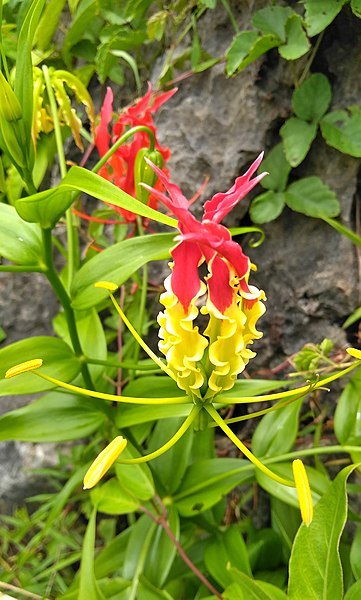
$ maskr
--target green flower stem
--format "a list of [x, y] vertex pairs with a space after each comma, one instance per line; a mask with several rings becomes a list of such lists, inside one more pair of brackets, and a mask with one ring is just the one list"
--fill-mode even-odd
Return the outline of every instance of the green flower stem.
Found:
[[179, 439], [183, 436], [195, 420], [199, 413], [202, 409], [202, 405], [195, 405], [186, 419], [178, 430], [170, 440], [165, 444], [161, 447], [155, 451], [147, 455], [132, 459], [128, 459], [118, 460], [117, 462], [121, 464], [136, 464], [148, 462], [158, 457], [166, 452], [177, 443]]
[[109, 292], [110, 297], [118, 313], [130, 332], [138, 343], [153, 361], [169, 376], [176, 381], [176, 377], [173, 373], [158, 357], [149, 347], [144, 341], [138, 333], [130, 322], [117, 302], [113, 294]]
[[295, 487], [294, 482], [283, 478], [274, 473], [269, 469], [257, 458], [251, 452], [232, 431], [224, 421], [213, 406], [205, 404], [204, 407], [217, 424], [227, 436], [246, 457], [258, 468], [266, 475], [272, 479], [288, 487]]
[[111, 147], [108, 151], [96, 164], [93, 168], [92, 172], [96, 173], [104, 166], [111, 156], [115, 153], [117, 149], [131, 137], [137, 133], [143, 131], [147, 133], [149, 137], [149, 147], [150, 151], [154, 151], [155, 140], [154, 133], [149, 127], [145, 126], [137, 126], [130, 129], [117, 140]]
[[131, 397], [123, 396], [119, 396], [112, 394], [82, 388], [78, 386], [61, 381], [42, 372], [34, 369], [32, 372], [41, 378], [57, 386], [81, 395], [112, 401], [123, 403], [132, 404], [157, 405], [174, 404], [182, 404], [182, 405], [191, 403], [191, 399], [187, 396], [178, 397], [158, 398]]
[[[146, 304], [148, 287], [148, 267], [147, 263], [144, 263], [142, 271], [142, 283], [140, 301], [138, 306], [139, 310], [138, 315], [137, 330], [142, 334], [145, 317]], [[137, 225], [139, 236], [144, 236], [144, 230], [142, 222], [142, 218], [137, 215], [136, 218]], [[140, 345], [136, 344], [133, 356], [134, 363], [137, 364], [139, 357], [140, 349]], [[134, 371], [133, 374], [134, 377]]]
[[81, 370], [86, 387], [94, 388], [88, 368], [83, 359], [84, 357], [78, 335], [74, 312], [72, 308], [70, 299], [63, 285], [53, 264], [52, 249], [52, 236], [51, 229], [43, 229], [42, 231], [43, 235], [44, 255], [46, 267], [45, 274], [64, 310], [69, 332], [75, 355], [81, 360]]
[[[48, 68], [44, 65], [42, 68], [50, 105], [54, 127], [55, 136], [60, 172], [62, 179], [65, 178], [67, 171], [63, 143], [56, 101], [49, 74]], [[74, 275], [76, 258], [79, 254], [78, 241], [75, 231], [71, 209], [67, 209], [66, 214], [67, 240], [68, 244], [67, 281], [67, 287], [69, 291]]]
[[283, 454], [276, 457], [272, 457], [263, 459], [264, 464], [273, 464], [283, 462], [304, 456], [326, 455], [331, 454], [345, 453], [350, 454], [354, 452], [361, 452], [361, 446], [349, 446], [335, 445], [333, 446], [329, 446], [319, 447], [304, 449], [299, 449], [296, 451]]
[[321, 217], [324, 221], [343, 235], [349, 238], [352, 242], [361, 247], [361, 237], [344, 226], [340, 223], [334, 219], [326, 217]]
[[310, 384], [293, 390], [271, 394], [249, 397], [244, 397], [236, 398], [217, 396], [216, 401], [222, 404], [238, 404], [256, 402], [263, 402], [286, 398], [301, 394], [306, 394], [311, 390], [319, 389], [345, 375], [360, 365], [360, 361], [356, 361], [346, 368], [330, 376], [320, 380], [310, 387]]

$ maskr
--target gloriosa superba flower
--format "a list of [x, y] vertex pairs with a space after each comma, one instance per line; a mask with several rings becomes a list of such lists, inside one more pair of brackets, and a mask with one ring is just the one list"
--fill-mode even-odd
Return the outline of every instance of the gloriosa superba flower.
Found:
[[[170, 197], [153, 188], [149, 190], [177, 217], [180, 234], [171, 253], [173, 259], [171, 275], [167, 278], [161, 300], [165, 310], [159, 314], [160, 338], [159, 348], [167, 360], [167, 365], [150, 349], [129, 321], [113, 295], [118, 285], [107, 281], [95, 283], [96, 287], [106, 289], [119, 315], [136, 340], [153, 361], [186, 392], [184, 396], [164, 398], [129, 397], [88, 390], [72, 384], [63, 382], [39, 370], [43, 363], [42, 359], [32, 359], [8, 369], [5, 377], [9, 378], [30, 371], [53, 384], [79, 394], [115, 402], [147, 405], [182, 404], [190, 407], [188, 416], [173, 437], [158, 449], [142, 457], [119, 460], [123, 465], [147, 462], [161, 455], [173, 446], [192, 425], [198, 430], [200, 422], [207, 426], [218, 425], [242, 453], [259, 469], [277, 482], [297, 489], [302, 518], [306, 525], [310, 524], [313, 512], [311, 495], [306, 470], [298, 458], [293, 464], [293, 480], [286, 479], [271, 470], [250, 451], [229, 427], [213, 405], [214, 399], [220, 405], [243, 403], [279, 401], [271, 407], [248, 414], [247, 419], [259, 416], [286, 405], [346, 374], [361, 364], [361, 352], [350, 348], [348, 353], [357, 360], [342, 371], [292, 390], [252, 397], [230, 398], [221, 394], [232, 387], [237, 376], [255, 354], [247, 346], [263, 335], [256, 328], [257, 321], [264, 312], [264, 293], [248, 283], [252, 266], [239, 245], [232, 240], [229, 232], [219, 221], [255, 186], [265, 173], [250, 179], [262, 160], [261, 154], [244, 176], [237, 178], [234, 185], [228, 192], [217, 194], [205, 204], [203, 220], [199, 223], [189, 211], [189, 203], [180, 191], [159, 168], [152, 166]], [[84, 488], [91, 488], [102, 478], [123, 451], [127, 442], [122, 436], [117, 436], [96, 458], [84, 478]], [[195, 321], [200, 312], [209, 319], [202, 334]], [[205, 262], [209, 271], [202, 282], [199, 276], [199, 268]], [[205, 297], [200, 309], [197, 305]]]

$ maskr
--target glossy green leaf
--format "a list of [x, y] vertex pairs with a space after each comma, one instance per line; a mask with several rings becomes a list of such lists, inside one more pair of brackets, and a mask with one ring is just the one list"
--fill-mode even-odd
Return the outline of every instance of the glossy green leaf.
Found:
[[[262, 488], [272, 496], [291, 506], [295, 507], [299, 509], [299, 504], [296, 489], [292, 487], [288, 487], [272, 479], [257, 468], [256, 475], [257, 481]], [[315, 469], [307, 465], [306, 469], [310, 484], [313, 502], [315, 505], [319, 500], [321, 495], [328, 490], [330, 483], [326, 476]], [[293, 476], [291, 463], [281, 463], [273, 464], [267, 465], [272, 471], [286, 479], [293, 481]]]
[[17, 440], [31, 442], [59, 442], [78, 439], [89, 435], [103, 425], [106, 419], [106, 415], [102, 409], [102, 402], [92, 399], [56, 392], [52, 392], [45, 395], [26, 406], [0, 416], [0, 440]]
[[73, 18], [70, 26], [67, 30], [63, 43], [62, 50], [65, 63], [69, 65], [72, 61], [71, 48], [78, 42], [79, 42], [93, 21], [96, 17], [98, 8], [98, 4], [97, 0], [85, 0], [78, 5], [76, 13]]
[[358, 580], [361, 579], [361, 525], [359, 524], [351, 546], [350, 557], [350, 561], [353, 575], [357, 581]]
[[15, 208], [22, 219], [31, 223], [38, 223], [44, 228], [53, 228], [65, 212], [71, 205], [74, 199], [74, 194], [58, 187], [52, 189], [46, 190], [23, 198], [19, 198], [15, 203]]
[[265, 34], [271, 34], [278, 37], [282, 41], [286, 41], [286, 24], [290, 16], [295, 14], [290, 7], [277, 6], [269, 6], [256, 11], [252, 18], [252, 22], [253, 26], [261, 31]]
[[322, 120], [320, 124], [322, 134], [327, 144], [346, 154], [356, 157], [361, 157], [361, 109], [357, 106], [351, 106], [346, 110], [340, 110], [328, 113]]
[[252, 221], [259, 224], [267, 223], [277, 218], [283, 211], [285, 204], [284, 194], [282, 192], [278, 193], [270, 190], [253, 199], [249, 210]]
[[[126, 495], [130, 495], [142, 501], [148, 500], [156, 494], [151, 470], [147, 464], [143, 463], [144, 464], [115, 464], [115, 470], [121, 489], [125, 491]], [[127, 459], [139, 457], [141, 453], [137, 452], [129, 443], [122, 454], [122, 458]]]
[[140, 502], [136, 497], [125, 492], [120, 485], [118, 480], [116, 478], [112, 478], [105, 483], [99, 484], [89, 493], [93, 504], [97, 509], [100, 512], [112, 515], [118, 515], [131, 513], [137, 510], [140, 506]]
[[284, 562], [288, 563], [294, 539], [300, 524], [300, 513], [299, 509], [286, 504], [277, 498], [273, 496], [270, 498], [271, 502], [271, 518], [272, 528], [278, 535], [282, 542], [282, 550]]
[[350, 5], [353, 13], [359, 18], [361, 18], [361, 0], [351, 0], [351, 1]]
[[147, 35], [150, 40], [155, 40], [160, 41], [164, 34], [166, 24], [169, 14], [167, 10], [158, 11], [151, 15], [147, 22]]
[[51, 383], [46, 381], [38, 377], [33, 373], [29, 372], [22, 374], [10, 379], [4, 379], [5, 372], [11, 367], [25, 361], [36, 358], [42, 358], [44, 363], [41, 368], [43, 373], [66, 382], [73, 380], [80, 371], [80, 362], [75, 356], [69, 346], [61, 340], [55, 337], [39, 336], [19, 341], [5, 347], [0, 350], [0, 396], [8, 395], [36, 393], [56, 387]]
[[354, 311], [353, 311], [342, 325], [343, 329], [347, 329], [349, 327], [354, 323], [360, 320], [361, 318], [361, 307], [359, 307]]
[[174, 234], [155, 234], [150, 236], [136, 237], [124, 240], [108, 248], [88, 261], [75, 275], [71, 292], [73, 300], [73, 307], [79, 310], [88, 309], [108, 297], [107, 290], [94, 288], [94, 283], [101, 280], [110, 281], [120, 285], [124, 282], [143, 265], [152, 260], [163, 260], [169, 257], [169, 250], [174, 244]]
[[344, 445], [361, 445], [361, 396], [360, 392], [361, 388], [361, 369], [359, 368], [352, 376], [342, 392], [336, 406], [334, 421], [334, 428], [336, 436], [340, 443]]
[[94, 568], [97, 579], [107, 576], [120, 568], [118, 566], [123, 564], [127, 546], [132, 530], [132, 525], [131, 525], [117, 535], [103, 547], [95, 559]]
[[47, 51], [53, 39], [53, 37], [57, 29], [59, 22], [66, 0], [49, 0], [46, 6], [36, 31], [35, 42], [41, 51]]
[[308, 35], [312, 37], [322, 31], [333, 21], [340, 11], [347, 0], [304, 0], [305, 10], [306, 24]]
[[287, 452], [291, 450], [297, 437], [299, 421], [299, 414], [303, 401], [302, 397], [289, 405], [264, 415], [257, 426], [252, 439], [252, 450], [257, 457], [276, 456]]
[[331, 217], [337, 216], [340, 211], [340, 204], [335, 193], [317, 177], [313, 176], [301, 179], [290, 185], [285, 194], [287, 205], [293, 210], [314, 218]]
[[[152, 468], [161, 482], [165, 489], [167, 494], [171, 494], [177, 490], [181, 482], [189, 462], [189, 458], [191, 450], [194, 433], [191, 427], [181, 438], [180, 440], [165, 453], [152, 461]], [[178, 430], [184, 421], [184, 418], [177, 418], [163, 420], [157, 423], [153, 431], [148, 447], [149, 452], [155, 451], [166, 443]]]
[[279, 38], [273, 35], [269, 34], [259, 37], [255, 31], [242, 31], [235, 36], [231, 45], [226, 52], [226, 71], [228, 76], [232, 76], [238, 73], [252, 62], [272, 48], [278, 46], [280, 42]]
[[344, 600], [359, 600], [361, 596], [361, 579], [360, 579], [354, 583], [347, 591], [344, 597]]
[[101, 592], [97, 583], [94, 572], [94, 552], [96, 528], [96, 516], [97, 512], [95, 508], [91, 515], [84, 538], [82, 552], [82, 556], [80, 568], [79, 589], [78, 600], [105, 600], [104, 596]]
[[20, 265], [39, 265], [42, 255], [42, 244], [41, 231], [38, 225], [24, 222], [17, 213], [14, 207], [0, 202], [0, 255], [8, 260]]
[[343, 600], [343, 583], [342, 568], [339, 553], [340, 538], [346, 521], [347, 513], [347, 504], [346, 483], [348, 477], [355, 467], [351, 465], [340, 472], [332, 483], [315, 508], [314, 518], [309, 526], [301, 525], [294, 542], [289, 567], [289, 579], [288, 596], [290, 600], [302, 600], [306, 597], [310, 600], [318, 600], [322, 598], [332, 598], [332, 600]]
[[216, 580], [218, 584], [225, 588], [232, 583], [233, 579], [229, 569], [231, 567], [235, 567], [250, 576], [252, 576], [251, 568], [249, 562], [246, 544], [243, 538], [240, 530], [237, 525], [230, 525], [222, 534], [218, 534], [217, 538], [208, 545], [204, 557], [205, 565], [212, 578]]
[[297, 14], [293, 14], [288, 20], [285, 27], [286, 37], [287, 39], [286, 43], [279, 46], [278, 50], [283, 59], [290, 60], [296, 60], [305, 54], [310, 49], [310, 43], [302, 25], [302, 18]]
[[[137, 589], [139, 575], [143, 570], [147, 555], [151, 547], [157, 527], [156, 523], [150, 519], [147, 515], [142, 515], [135, 524], [132, 529], [123, 564], [123, 570], [122, 574], [125, 579], [133, 580], [133, 590]], [[135, 593], [133, 597], [136, 597]]]
[[[165, 405], [154, 406], [128, 405], [117, 406], [115, 420], [116, 424], [119, 428], [123, 428], [138, 425], [149, 422], [163, 420], [171, 417], [173, 418], [184, 417], [184, 419], [189, 415], [192, 406], [191, 404], [183, 405]], [[147, 397], [153, 397], [148, 392]], [[170, 397], [177, 396], [172, 394]]]
[[284, 387], [290, 387], [294, 382], [287, 380], [276, 380], [272, 381], [259, 379], [238, 379], [235, 383], [232, 389], [226, 392], [222, 393], [221, 398], [233, 398], [253, 396], [255, 397]]
[[139, 579], [139, 584], [137, 590], [137, 600], [173, 600], [172, 596], [165, 590], [161, 590], [155, 586], [150, 582], [142, 575], [141, 575]]
[[332, 97], [332, 91], [329, 81], [326, 76], [321, 73], [314, 73], [298, 88], [295, 91], [292, 98], [292, 107], [297, 117], [306, 121], [319, 121], [326, 112], [330, 104]]
[[[162, 588], [166, 581], [174, 560], [177, 554], [177, 550], [174, 544], [165, 531], [160, 525], [156, 531], [148, 554], [147, 554], [144, 571], [144, 575], [151, 583], [157, 587]], [[167, 519], [170, 529], [177, 540], [179, 540], [180, 534], [180, 521], [178, 512], [174, 506], [170, 506], [167, 511]]]
[[284, 148], [286, 157], [289, 163], [292, 167], [296, 167], [303, 161], [310, 149], [311, 145], [317, 134], [317, 123], [308, 123], [296, 117], [292, 117], [286, 121], [280, 130], [280, 134], [283, 140]]
[[268, 173], [267, 177], [263, 178], [261, 182], [262, 187], [266, 189], [280, 192], [284, 190], [287, 184], [288, 177], [291, 167], [287, 160], [284, 151], [283, 143], [279, 143], [272, 148], [267, 154], [262, 162], [259, 172], [263, 171], [267, 171]]
[[194, 516], [204, 511], [218, 503], [221, 499], [235, 487], [249, 481], [252, 477], [254, 473], [254, 466], [246, 460], [227, 458], [222, 459], [216, 458], [198, 461], [190, 466], [187, 470], [183, 479], [180, 487], [174, 495], [173, 500], [182, 516]]
[[[232, 585], [237, 587], [228, 587], [223, 596], [226, 600], [286, 600], [287, 597], [283, 591], [270, 584], [264, 584], [264, 582], [256, 581], [246, 574], [233, 568], [229, 571], [234, 581]], [[236, 596], [237, 592], [242, 595]]]

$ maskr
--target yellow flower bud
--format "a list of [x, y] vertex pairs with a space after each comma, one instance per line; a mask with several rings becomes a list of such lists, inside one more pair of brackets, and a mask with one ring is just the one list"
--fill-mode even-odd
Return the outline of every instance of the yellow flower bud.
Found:
[[86, 474], [83, 481], [83, 485], [84, 489], [89, 489], [95, 486], [104, 475], [110, 468], [125, 448], [128, 441], [121, 436], [117, 436], [97, 457], [93, 462]]

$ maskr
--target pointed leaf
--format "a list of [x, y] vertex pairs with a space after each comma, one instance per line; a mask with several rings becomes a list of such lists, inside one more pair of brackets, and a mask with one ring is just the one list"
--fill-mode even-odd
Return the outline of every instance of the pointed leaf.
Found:
[[[154, 585], [160, 588], [164, 586], [178, 550], [163, 528], [159, 526], [156, 531], [148, 554], [147, 554], [144, 571], [145, 577]], [[180, 521], [178, 512], [174, 506], [169, 506], [167, 513], [167, 519], [169, 527], [176, 539], [179, 540], [180, 534]]]
[[36, 393], [41, 391], [50, 389], [55, 387], [55, 385], [38, 377], [33, 373], [27, 372], [10, 379], [4, 379], [5, 372], [11, 367], [22, 362], [35, 358], [42, 358], [44, 363], [41, 369], [46, 374], [66, 382], [73, 380], [80, 371], [81, 364], [67, 344], [61, 340], [55, 337], [39, 336], [19, 341], [5, 347], [0, 350], [0, 396], [8, 395]]
[[361, 18], [361, 0], [351, 0], [351, 8], [353, 13], [359, 18]]
[[83, 544], [81, 564], [80, 568], [79, 591], [78, 600], [106, 600], [99, 588], [94, 573], [94, 554], [96, 525], [96, 509], [94, 509], [91, 515], [84, 538]]
[[317, 177], [311, 176], [300, 180], [290, 185], [285, 194], [287, 205], [293, 210], [314, 218], [333, 217], [338, 215], [340, 211], [340, 205], [335, 193]]
[[42, 255], [42, 244], [41, 231], [38, 225], [25, 222], [18, 215], [14, 207], [0, 202], [0, 255], [13, 262], [20, 265], [38, 265]]
[[352, 544], [350, 554], [350, 561], [353, 574], [356, 580], [361, 579], [361, 525], [359, 524], [355, 535]]
[[207, 546], [204, 558], [205, 564], [207, 569], [211, 575], [221, 586], [225, 588], [232, 583], [233, 579], [229, 569], [230, 567], [234, 567], [250, 576], [252, 576], [246, 545], [238, 526], [232, 525]]
[[292, 117], [287, 120], [281, 128], [280, 133], [283, 140], [286, 158], [291, 166], [294, 167], [298, 166], [305, 158], [317, 133], [317, 123], [309, 123], [296, 117]]
[[359, 600], [361, 596], [361, 579], [360, 579], [354, 583], [348, 590], [344, 597], [344, 600]]
[[343, 584], [342, 569], [339, 551], [340, 538], [346, 521], [347, 513], [347, 505], [346, 482], [351, 472], [355, 469], [355, 465], [351, 465], [340, 472], [332, 483], [329, 489], [323, 496], [315, 508], [315, 512], [313, 520], [309, 526], [301, 525], [294, 543], [289, 566], [289, 581], [288, 596], [290, 600], [302, 600], [306, 597], [310, 600], [318, 600], [322, 598], [332, 598], [332, 600], [343, 600]]
[[134, 512], [140, 507], [140, 502], [138, 499], [124, 491], [116, 478], [112, 478], [105, 483], [99, 485], [90, 492], [90, 495], [93, 505], [101, 512], [112, 515], [120, 515]]
[[107, 290], [94, 288], [94, 283], [98, 281], [111, 281], [119, 285], [123, 283], [142, 266], [152, 260], [163, 260], [169, 257], [169, 250], [174, 244], [174, 234], [155, 234], [147, 236], [127, 239], [108, 248], [88, 261], [75, 275], [71, 292], [74, 308], [80, 310], [88, 309], [108, 297]]
[[279, 143], [272, 148], [267, 154], [265, 158], [262, 162], [262, 171], [267, 171], [269, 174], [260, 182], [263, 187], [268, 190], [283, 191], [286, 186], [289, 173], [291, 169], [290, 165], [286, 159], [283, 144]]
[[[135, 497], [138, 500], [145, 501], [154, 496], [155, 492], [154, 482], [151, 471], [147, 464], [115, 464], [115, 470], [120, 487], [125, 493]], [[122, 458], [127, 459], [139, 457], [140, 453], [138, 452], [128, 443], [126, 448], [122, 454]]]

